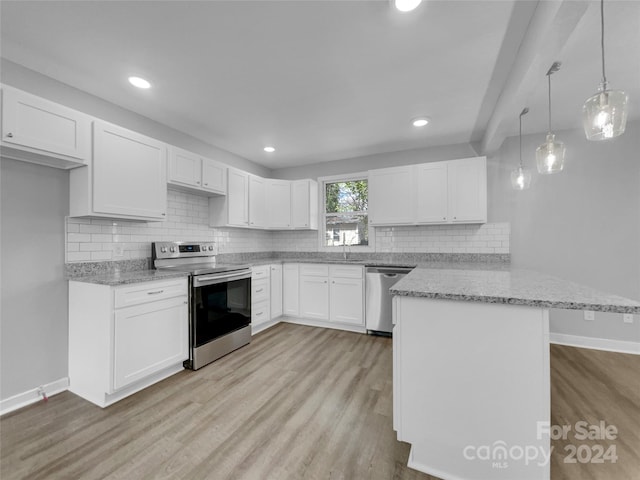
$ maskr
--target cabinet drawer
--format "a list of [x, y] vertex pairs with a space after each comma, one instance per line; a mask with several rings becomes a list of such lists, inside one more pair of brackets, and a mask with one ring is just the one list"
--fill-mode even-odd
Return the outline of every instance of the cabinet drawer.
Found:
[[268, 301], [266, 302], [261, 302], [257, 305], [252, 307], [252, 324], [256, 325], [261, 324], [270, 320], [270, 305]]
[[359, 279], [363, 278], [363, 273], [364, 269], [363, 266], [347, 265], [330, 265], [330, 271], [331, 277], [340, 278], [355, 278]]
[[300, 276], [328, 276], [329, 272], [329, 266], [324, 264], [300, 264]]
[[252, 279], [256, 280], [259, 279], [268, 278], [270, 275], [270, 265], [263, 265], [261, 266], [256, 266], [252, 267]]
[[116, 288], [114, 292], [114, 304], [115, 308], [120, 308], [161, 300], [178, 296], [186, 296], [188, 290], [186, 277], [182, 279], [152, 282], [146, 282], [123, 287]]
[[270, 298], [270, 294], [269, 283], [268, 279], [264, 279], [260, 280], [256, 280], [252, 281], [252, 305], [254, 305], [267, 300]]

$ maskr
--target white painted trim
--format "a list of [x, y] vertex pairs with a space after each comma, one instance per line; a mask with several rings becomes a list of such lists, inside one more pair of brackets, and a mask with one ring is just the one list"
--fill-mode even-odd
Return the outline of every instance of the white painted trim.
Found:
[[408, 467], [414, 470], [436, 477], [449, 480], [466, 480], [464, 478], [450, 474], [449, 472], [445, 472], [441, 470], [432, 468], [419, 462], [416, 462], [414, 458], [414, 447], [412, 444], [410, 451], [407, 463]]
[[635, 342], [597, 338], [555, 333], [550, 333], [550, 343], [569, 346], [607, 351], [640, 355], [640, 342]]
[[[39, 390], [40, 386], [0, 401], [0, 415], [3, 415], [42, 400]], [[47, 384], [41, 385], [48, 397], [52, 397], [52, 396], [67, 390], [69, 386], [69, 380], [68, 376]]]
[[282, 316], [275, 318], [266, 322], [256, 325], [255, 326], [252, 322], [252, 336], [253, 336], [274, 326], [280, 323]]
[[343, 323], [337, 323], [326, 321], [310, 319], [299, 317], [284, 316], [280, 318], [282, 322], [315, 327], [327, 328], [366, 334], [367, 332], [364, 325], [360, 326]]

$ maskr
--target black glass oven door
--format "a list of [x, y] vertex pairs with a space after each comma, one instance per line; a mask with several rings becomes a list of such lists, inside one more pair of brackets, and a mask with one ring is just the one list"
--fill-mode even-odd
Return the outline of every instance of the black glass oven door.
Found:
[[192, 288], [192, 311], [194, 343], [193, 347], [198, 347], [212, 340], [251, 324], [251, 303], [250, 292], [251, 282], [250, 278], [246, 278]]

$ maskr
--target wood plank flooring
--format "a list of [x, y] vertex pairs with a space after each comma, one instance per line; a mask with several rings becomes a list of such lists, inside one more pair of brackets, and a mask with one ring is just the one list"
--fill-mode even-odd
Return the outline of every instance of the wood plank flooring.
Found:
[[[397, 441], [392, 426], [392, 370], [391, 339], [291, 324], [280, 324], [253, 338], [252, 343], [197, 372], [185, 371], [103, 410], [68, 392], [0, 418], [0, 476], [2, 480], [25, 479], [213, 479], [276, 480], [297, 479], [348, 479], [413, 480], [434, 478], [406, 468], [410, 445]], [[628, 472], [639, 471], [640, 393], [629, 380], [640, 371], [640, 357], [552, 346], [552, 424], [603, 419], [620, 427], [618, 446], [619, 463], [604, 471], [589, 465], [567, 465], [558, 452], [552, 458], [552, 479], [629, 479]], [[565, 446], [554, 441], [556, 449]]]

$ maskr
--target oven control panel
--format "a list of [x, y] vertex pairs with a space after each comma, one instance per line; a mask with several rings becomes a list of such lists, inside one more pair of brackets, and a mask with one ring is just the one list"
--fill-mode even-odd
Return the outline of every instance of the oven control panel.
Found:
[[152, 245], [152, 255], [154, 259], [197, 257], [206, 257], [215, 256], [217, 252], [216, 244], [212, 242], [154, 242]]

